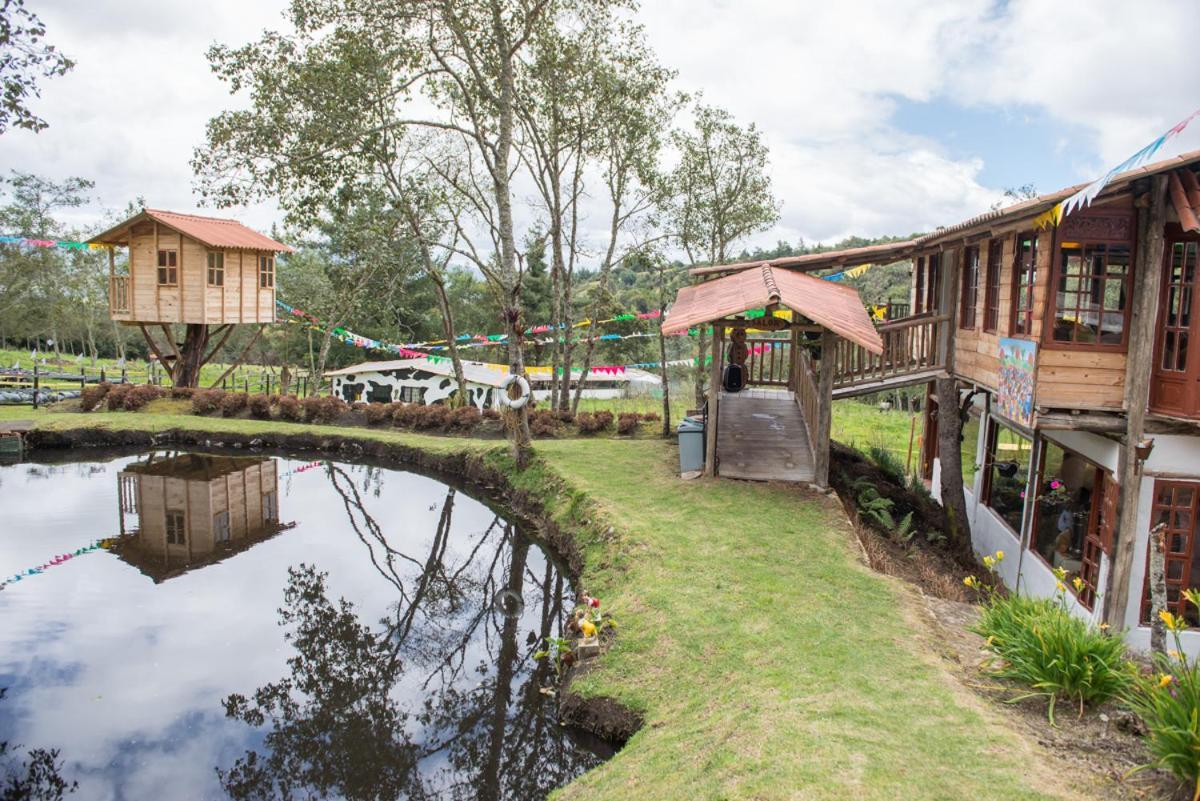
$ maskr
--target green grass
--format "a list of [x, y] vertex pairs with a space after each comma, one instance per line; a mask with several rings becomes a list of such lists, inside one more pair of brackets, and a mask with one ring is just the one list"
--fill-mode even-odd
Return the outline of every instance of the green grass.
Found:
[[876, 405], [863, 403], [853, 399], [834, 401], [832, 415], [831, 436], [836, 441], [865, 452], [869, 447], [881, 447], [891, 451], [903, 464], [907, 459], [910, 438], [912, 434], [912, 462], [915, 467], [919, 454], [922, 431], [922, 419], [920, 413], [910, 413], [896, 410], [881, 412]]
[[[643, 713], [647, 724], [616, 757], [563, 789], [557, 797], [593, 801], [625, 799], [1024, 799], [1084, 797], [1045, 765], [1046, 757], [954, 678], [940, 656], [914, 593], [904, 585], [870, 571], [860, 563], [847, 522], [836, 500], [784, 486], [717, 480], [682, 481], [675, 475], [676, 453], [671, 442], [652, 438], [625, 440], [587, 438], [538, 442], [536, 466], [520, 474], [510, 471], [515, 486], [543, 497], [553, 518], [577, 532], [585, 558], [583, 588], [603, 599], [604, 609], [619, 622], [616, 643], [574, 686], [585, 694], [610, 696]], [[177, 427], [244, 433], [305, 430], [297, 424], [140, 413], [66, 414], [39, 412], [38, 424], [59, 428], [96, 425], [157, 431]], [[468, 448], [502, 468], [508, 464], [507, 450], [493, 442], [351, 428], [337, 433], [446, 451]]]

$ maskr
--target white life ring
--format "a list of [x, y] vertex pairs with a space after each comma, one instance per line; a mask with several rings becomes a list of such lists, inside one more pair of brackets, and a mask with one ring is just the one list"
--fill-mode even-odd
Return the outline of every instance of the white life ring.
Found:
[[[501, 385], [500, 401], [504, 405], [514, 410], [522, 408], [529, 402], [531, 395], [531, 389], [529, 383], [523, 376], [516, 374], [509, 374]], [[516, 398], [509, 397], [508, 389], [515, 384], [519, 387], [520, 393]]]

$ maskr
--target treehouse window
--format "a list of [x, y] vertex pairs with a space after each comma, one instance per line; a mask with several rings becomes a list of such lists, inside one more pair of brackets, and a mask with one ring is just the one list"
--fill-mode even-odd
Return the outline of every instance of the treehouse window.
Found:
[[[1182, 593], [1183, 589], [1200, 588], [1200, 548], [1196, 548], [1197, 526], [1197, 503], [1200, 498], [1200, 485], [1185, 482], [1157, 480], [1154, 487], [1154, 502], [1151, 513], [1150, 530], [1160, 525], [1165, 527], [1165, 569], [1167, 608], [1193, 626], [1200, 625], [1200, 617], [1196, 608], [1187, 602]], [[1149, 554], [1148, 552], [1141, 610], [1141, 623], [1148, 624], [1150, 612]]]
[[216, 252], [209, 252], [207, 255], [207, 282], [209, 286], [220, 287], [224, 285], [224, 253]]
[[960, 329], [974, 329], [976, 322], [976, 310], [978, 295], [979, 265], [979, 247], [969, 247], [964, 252], [964, 270], [962, 286], [962, 294], [960, 302]]
[[987, 332], [996, 332], [998, 325], [999, 315], [1003, 241], [995, 238], [989, 244], [987, 265], [986, 269], [985, 306], [983, 329]]
[[183, 511], [173, 510], [167, 510], [165, 513], [165, 531], [167, 544], [172, 545], [186, 545], [185, 524], [185, 519]]
[[275, 279], [274, 272], [274, 258], [269, 256], [259, 256], [259, 279], [261, 288], [273, 288]]
[[1034, 287], [1036, 282], [1037, 240], [1036, 233], [1031, 232], [1018, 235], [1015, 248], [1013, 287], [1013, 311], [1012, 332], [1014, 336], [1019, 335], [1032, 336], [1034, 301]]
[[177, 285], [177, 250], [159, 249], [157, 257], [157, 283], [160, 285]]
[[990, 428], [986, 458], [985, 489], [985, 503], [999, 515], [1014, 533], [1021, 532], [1023, 512], [1033, 441], [1014, 430], [993, 421]]
[[1053, 338], [1056, 342], [1119, 347], [1124, 343], [1131, 271], [1130, 247], [1123, 245], [1084, 245], [1074, 242], [1064, 242], [1060, 250], [1060, 264], [1055, 303]]

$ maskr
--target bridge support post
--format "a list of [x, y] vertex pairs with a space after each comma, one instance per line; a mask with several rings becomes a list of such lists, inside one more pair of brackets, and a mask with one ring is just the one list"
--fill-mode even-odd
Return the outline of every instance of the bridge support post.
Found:
[[[835, 369], [835, 347], [838, 335], [827, 329], [822, 332], [821, 343], [821, 357], [817, 392], [818, 396], [818, 418], [815, 424], [813, 440], [814, 444], [814, 483], [823, 490], [829, 487], [830, 450], [833, 389]], [[813, 425], [814, 421], [806, 421], [808, 425]]]

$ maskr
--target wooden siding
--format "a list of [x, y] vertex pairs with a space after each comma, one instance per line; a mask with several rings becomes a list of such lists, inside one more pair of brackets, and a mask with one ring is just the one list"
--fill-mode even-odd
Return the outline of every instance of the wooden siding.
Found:
[[155, 231], [153, 223], [142, 223], [132, 229], [130, 237], [130, 307], [128, 313], [111, 310], [113, 319], [124, 322], [221, 324], [228, 323], [267, 323], [275, 321], [275, 289], [259, 287], [258, 251], [221, 250], [225, 255], [224, 287], [208, 287], [208, 248], [199, 242], [176, 233], [160, 225], [157, 234], [157, 249], [175, 249], [178, 253], [178, 285], [159, 285]]

